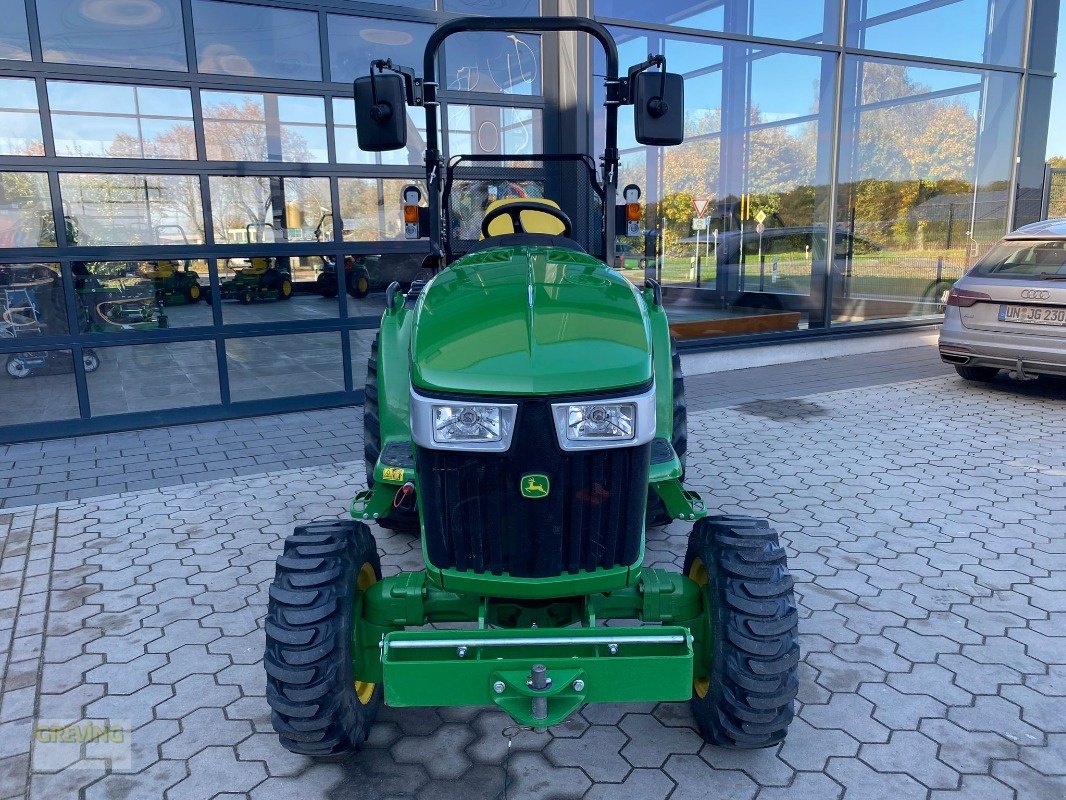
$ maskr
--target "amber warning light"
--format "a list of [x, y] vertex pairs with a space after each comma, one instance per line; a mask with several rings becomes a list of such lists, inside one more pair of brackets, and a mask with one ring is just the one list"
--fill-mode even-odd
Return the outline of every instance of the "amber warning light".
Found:
[[419, 220], [419, 204], [422, 198], [421, 190], [417, 186], [409, 185], [402, 190], [404, 231], [404, 239], [420, 239]]
[[625, 216], [626, 224], [626, 228], [625, 235], [631, 237], [640, 235], [640, 224], [643, 214], [643, 210], [639, 201], [641, 196], [641, 190], [636, 184], [629, 184], [623, 190], [623, 196], [626, 206]]

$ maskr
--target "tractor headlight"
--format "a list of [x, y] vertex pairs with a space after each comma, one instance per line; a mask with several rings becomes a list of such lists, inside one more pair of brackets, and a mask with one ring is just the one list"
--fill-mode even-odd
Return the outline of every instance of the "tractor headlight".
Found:
[[607, 404], [570, 405], [567, 414], [566, 438], [570, 441], [601, 440], [631, 440], [635, 437], [636, 407], [634, 403], [611, 403]]
[[433, 405], [433, 440], [438, 443], [459, 442], [499, 442], [502, 438], [502, 420], [501, 409], [497, 406], [447, 405]]
[[564, 450], [588, 449], [631, 446], [647, 443], [654, 437], [656, 425], [654, 386], [640, 395], [581, 403], [559, 403], [552, 406], [559, 443]]
[[414, 440], [420, 446], [432, 449], [445, 449], [502, 452], [509, 448], [513, 432], [517, 406], [513, 404], [496, 404], [438, 400], [421, 396], [411, 391], [411, 429]]

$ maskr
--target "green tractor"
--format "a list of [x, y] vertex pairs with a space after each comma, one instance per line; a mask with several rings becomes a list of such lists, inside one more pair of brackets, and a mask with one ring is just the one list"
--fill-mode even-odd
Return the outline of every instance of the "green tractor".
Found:
[[[540, 729], [561, 723], [587, 702], [688, 701], [704, 740], [722, 747], [759, 749], [785, 737], [798, 687], [797, 611], [784, 550], [766, 521], [738, 516], [710, 516], [702, 498], [682, 485], [687, 437], [683, 379], [657, 283], [636, 287], [605, 262], [615, 251], [615, 227], [640, 216], [616, 201], [618, 107], [633, 104], [638, 142], [673, 145], [683, 138], [683, 83], [657, 55], [619, 79], [615, 41], [602, 25], [580, 18], [471, 18], [445, 22], [428, 38], [421, 80], [411, 70], [380, 61], [355, 86], [360, 148], [371, 151], [403, 147], [407, 103], [425, 106], [428, 209], [403, 214], [410, 238], [429, 237], [433, 277], [403, 293], [393, 283], [369, 361], [364, 412], [368, 489], [355, 495], [348, 520], [301, 525], [285, 543], [269, 593], [265, 661], [273, 725], [286, 749], [314, 756], [333, 756], [360, 748], [381, 706], [497, 706], [522, 725]], [[457, 156], [444, 163], [438, 148], [436, 54], [446, 37], [467, 30], [581, 31], [597, 40], [606, 53], [605, 149], [600, 170], [587, 155]], [[643, 566], [645, 530], [675, 520], [694, 522], [682, 573]], [[419, 534], [425, 568], [383, 577], [370, 522]], [[414, 187], [406, 188], [403, 203], [415, 205]]]
[[[139, 272], [142, 278], [152, 281], [156, 297], [161, 305], [168, 306], [192, 304], [202, 301], [210, 304], [211, 300], [210, 288], [200, 285], [200, 274], [190, 269], [189, 259], [165, 259], [144, 262]], [[184, 245], [189, 245], [189, 239], [183, 227], [176, 224], [156, 225], [157, 240], [162, 240], [161, 231], [172, 228], [178, 232]]]

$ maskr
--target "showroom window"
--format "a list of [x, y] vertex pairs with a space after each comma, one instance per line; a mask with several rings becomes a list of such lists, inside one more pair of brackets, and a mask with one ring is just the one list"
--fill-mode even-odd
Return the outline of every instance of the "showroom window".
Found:
[[939, 313], [945, 291], [956, 278], [1002, 236], [1008, 224], [1008, 189], [1019, 81], [1015, 74], [913, 66], [898, 62], [855, 58], [847, 62], [837, 206], [837, 228], [841, 233], [832, 275], [833, 321], [840, 324]]
[[224, 161], [273, 161], [307, 163], [325, 163], [328, 159], [324, 101], [322, 97], [210, 91], [202, 91], [201, 96], [207, 159]]
[[269, 243], [327, 241], [333, 239], [330, 185], [329, 179], [273, 176], [251, 177], [210, 176], [210, 186], [215, 243], [250, 245]]
[[368, 74], [370, 62], [375, 59], [391, 59], [394, 63], [413, 68], [421, 74], [425, 44], [433, 30], [433, 25], [403, 21], [330, 14], [327, 19], [331, 79], [336, 82], [349, 82], [360, 76]]
[[69, 157], [196, 159], [196, 150], [190, 90], [165, 87], [90, 83], [65, 81], [49, 81], [48, 90], [53, 136], [57, 155]]
[[35, 82], [31, 79], [3, 78], [0, 81], [0, 154], [5, 155], [30, 156], [44, 155], [43, 137], [40, 120]]
[[68, 238], [73, 235], [70, 244], [84, 247], [183, 244], [200, 244], [204, 242], [204, 228], [199, 181], [195, 175], [103, 173], [61, 173], [59, 177], [63, 203], [68, 225]]
[[1026, 9], [1025, 0], [1000, 0], [991, 4], [985, 0], [951, 0], [947, 2], [916, 2], [912, 0], [879, 0], [875, 2], [848, 3], [847, 45], [865, 49], [947, 59], [1014, 66], [1021, 62]]
[[19, 0], [0, 0], [0, 59], [21, 60], [29, 60], [31, 56], [30, 52], [25, 5]]
[[180, 0], [139, 0], [135, 3], [117, 4], [108, 0], [35, 0], [44, 60], [49, 62], [179, 71], [187, 70], [184, 30]]
[[53, 247], [57, 244], [47, 174], [39, 172], [5, 171], [0, 173], [0, 248]]
[[649, 3], [644, 0], [592, 0], [596, 17], [670, 25], [707, 31], [716, 31], [790, 40], [831, 41], [836, 38], [837, 24], [837, 3], [820, 0], [725, 0], [719, 3], [695, 2], [691, 0], [665, 0], [661, 2]]
[[201, 72], [225, 75], [264, 77], [312, 81], [322, 80], [317, 16], [311, 12], [210, 0], [192, 0], [198, 67]]

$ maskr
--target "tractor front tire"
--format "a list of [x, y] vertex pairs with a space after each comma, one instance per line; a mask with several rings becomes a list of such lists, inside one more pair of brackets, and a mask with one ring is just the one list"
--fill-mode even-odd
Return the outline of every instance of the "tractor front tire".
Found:
[[689, 541], [684, 568], [685, 574], [703, 587], [706, 623], [700, 637], [708, 646], [704, 652], [706, 676], [694, 678], [691, 707], [701, 735], [709, 744], [732, 749], [766, 748], [783, 740], [794, 713], [793, 704], [798, 692], [798, 614], [785, 554], [776, 532], [763, 520], [736, 516], [706, 517], [696, 523]]
[[[687, 405], [685, 395], [684, 378], [680, 356], [677, 350], [675, 341], [671, 338], [672, 387], [673, 407], [673, 423], [671, 444], [681, 463], [683, 481], [686, 462], [687, 442]], [[649, 489], [646, 508], [646, 527], [657, 527], [666, 525], [673, 521], [660, 497], [653, 489]]]
[[[378, 363], [380, 335], [376, 334], [371, 346], [364, 390], [363, 422], [364, 426], [364, 456], [368, 488], [374, 487], [374, 471], [381, 452], [381, 444], [378, 387]], [[387, 517], [376, 519], [377, 524], [385, 528], [402, 532], [420, 532], [420, 522], [417, 510], [393, 508]]]
[[365, 740], [383, 699], [380, 684], [359, 681], [352, 668], [352, 640], [364, 590], [381, 578], [380, 562], [373, 536], [363, 523], [343, 521], [298, 526], [285, 543], [284, 551], [277, 561], [275, 578], [269, 590], [264, 663], [267, 675], [267, 700], [272, 710], [271, 721], [283, 747], [293, 752], [311, 756], [337, 756], [357, 750]]

